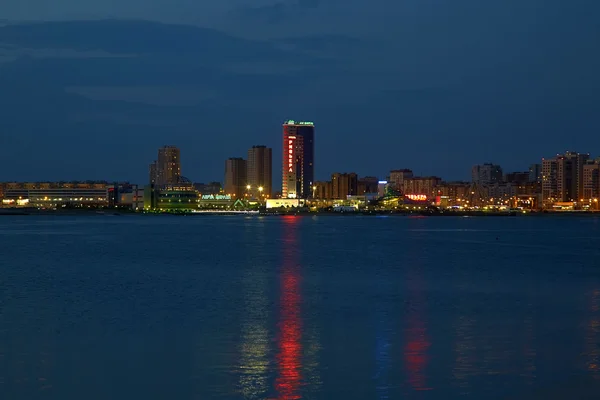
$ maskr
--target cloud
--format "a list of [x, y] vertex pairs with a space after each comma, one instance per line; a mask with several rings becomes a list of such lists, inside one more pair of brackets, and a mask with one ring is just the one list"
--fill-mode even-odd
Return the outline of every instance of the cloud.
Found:
[[296, 0], [294, 1], [280, 1], [275, 3], [257, 6], [243, 6], [232, 10], [230, 14], [235, 17], [240, 18], [250, 18], [255, 22], [263, 22], [273, 24], [281, 22], [289, 18], [294, 18], [305, 15], [307, 13], [313, 13], [318, 12], [318, 8], [323, 4], [323, 0]]
[[[221, 179], [223, 160], [231, 155], [243, 154], [247, 146], [259, 141], [278, 148], [281, 119], [312, 119], [318, 124], [318, 177], [325, 177], [334, 170], [352, 169], [362, 174], [383, 175], [398, 162], [422, 173], [445, 173], [444, 178], [461, 178], [468, 174], [470, 164], [489, 159], [505, 164], [506, 169], [521, 169], [545, 155], [569, 148], [592, 152], [599, 147], [597, 115], [600, 59], [596, 50], [598, 3], [576, 0], [566, 9], [559, 0], [488, 2], [461, 0], [441, 2], [432, 0], [397, 2], [378, 0], [367, 3], [350, 0], [346, 7], [328, 0], [302, 8], [297, 2], [283, 2], [271, 10], [277, 23], [269, 27], [278, 39], [270, 42], [245, 40], [204, 29], [129, 21], [19, 27], [0, 32], [0, 40], [48, 53], [41, 57], [25, 57], [3, 64], [0, 73], [0, 118], [4, 134], [0, 136], [0, 147], [15, 150], [0, 162], [0, 173], [37, 174], [41, 168], [30, 160], [44, 159], [44, 173], [69, 179], [69, 172], [92, 176], [98, 164], [112, 177], [124, 170], [139, 168], [139, 176], [145, 179], [148, 155], [166, 140], [185, 146], [190, 178], [201, 180]], [[250, 33], [260, 28], [265, 14], [258, 13], [256, 18], [230, 18], [231, 23]], [[65, 147], [75, 156], [70, 168], [48, 161], [46, 154], [61, 154]], [[341, 26], [347, 31], [337, 35], [308, 34], [318, 23]], [[97, 48], [111, 57], [67, 57], [74, 50], [84, 55]], [[106, 163], [106, 155], [117, 151], [120, 164]], [[356, 32], [360, 24], [374, 32], [370, 37]], [[106, 140], [107, 136], [126, 141], [121, 148]], [[59, 57], [51, 55], [58, 47], [66, 52]], [[140, 151], [124, 151], [140, 142]], [[75, 154], [82, 147], [93, 151]]]
[[234, 37], [215, 30], [185, 25], [172, 25], [146, 21], [106, 19], [108, 20], [74, 21], [46, 22], [7, 25], [0, 28], [0, 44], [36, 49], [71, 49], [81, 51], [92, 51], [101, 50], [111, 53], [124, 54], [157, 53], [183, 53], [204, 54], [210, 56], [218, 55], [247, 60], [252, 57], [257, 57], [262, 60], [265, 56], [275, 58], [281, 54], [268, 44]]

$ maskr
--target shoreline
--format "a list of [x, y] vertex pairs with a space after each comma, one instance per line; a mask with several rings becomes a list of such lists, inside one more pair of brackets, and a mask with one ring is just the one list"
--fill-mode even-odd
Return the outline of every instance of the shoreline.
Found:
[[426, 210], [422, 211], [369, 211], [347, 212], [323, 211], [291, 211], [287, 212], [256, 210], [251, 211], [223, 210], [204, 210], [200, 212], [144, 212], [116, 209], [89, 209], [49, 210], [5, 208], [0, 208], [0, 216], [81, 216], [128, 216], [132, 215], [139, 216], [231, 216], [235, 215], [242, 216], [284, 217], [289, 216], [330, 216], [343, 217], [354, 216], [389, 217], [546, 217], [550, 216], [573, 217], [595, 217], [600, 216], [600, 211], [578, 211], [574, 212], [564, 211], [519, 211], [501, 212], [479, 211], [443, 211], [431, 212]]

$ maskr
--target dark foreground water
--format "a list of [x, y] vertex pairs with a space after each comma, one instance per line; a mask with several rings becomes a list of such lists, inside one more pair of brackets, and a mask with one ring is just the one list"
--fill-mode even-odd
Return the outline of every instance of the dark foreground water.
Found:
[[571, 399], [600, 397], [600, 219], [590, 217], [488, 218], [333, 217], [154, 217], [137, 216], [43, 217], [0, 217], [0, 399], [118, 400], [123, 399], [318, 399], [333, 400], [474, 398], [479, 399]]

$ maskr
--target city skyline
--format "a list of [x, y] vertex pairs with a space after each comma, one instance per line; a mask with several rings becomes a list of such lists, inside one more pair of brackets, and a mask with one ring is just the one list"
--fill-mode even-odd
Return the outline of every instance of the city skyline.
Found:
[[600, 0], [217, 0], [0, 0], [0, 250], [2, 254], [0, 312], [0, 399], [121, 400], [147, 399], [294, 400], [571, 399], [600, 397], [600, 50]]
[[[472, 2], [463, 1], [418, 8], [416, 0], [392, 4], [397, 12], [391, 25], [398, 36], [380, 32], [372, 37], [356, 30], [356, 24], [338, 24], [346, 33], [309, 32], [319, 15], [327, 21], [338, 13], [325, 13], [322, 5], [302, 14], [300, 31], [279, 29], [277, 38], [262, 39], [251, 33], [266, 25], [247, 15], [236, 27], [246, 33], [135, 20], [70, 20], [31, 24], [6, 22], [0, 29], [0, 43], [5, 44], [0, 63], [0, 148], [9, 149], [0, 159], [0, 180], [122, 179], [140, 182], [147, 176], [148, 155], [167, 142], [187, 150], [181, 165], [191, 179], [222, 180], [223, 160], [232, 155], [245, 155], [247, 148], [246, 138], [278, 150], [281, 119], [294, 118], [316, 121], [319, 133], [315, 180], [329, 179], [329, 172], [354, 170], [370, 177], [406, 165], [422, 176], [444, 173], [444, 179], [468, 179], [471, 164], [494, 160], [508, 170], [517, 170], [542, 157], [571, 148], [594, 150], [600, 148], [597, 115], [599, 81], [595, 35], [598, 30], [591, 7], [572, 7], [567, 15], [558, 16], [556, 7], [546, 7], [539, 1], [525, 0], [529, 7], [512, 2], [487, 3], [472, 9]], [[373, 6], [353, 1], [352, 6], [369, 13]], [[281, 159], [275, 155], [273, 169], [280, 169]], [[338, 10], [342, 3], [327, 2]], [[480, 29], [481, 21], [486, 21], [486, 29]]]
[[150, 164], [148, 181], [141, 186], [127, 182], [88, 181], [84, 182], [0, 182], [0, 196], [3, 205], [9, 207], [30, 205], [44, 209], [62, 207], [115, 206], [129, 204], [136, 210], [191, 210], [204, 207], [245, 207], [266, 204], [267, 208], [277, 207], [302, 206], [306, 200], [323, 206], [324, 202], [338, 201], [337, 207], [364, 207], [372, 201], [383, 201], [384, 207], [422, 207], [434, 205], [444, 208], [502, 207], [553, 210], [598, 210], [600, 205], [600, 157], [592, 158], [589, 153], [567, 152], [531, 165], [527, 170], [506, 172], [499, 164], [487, 163], [474, 165], [471, 169], [471, 181], [447, 181], [438, 176], [421, 176], [406, 168], [390, 170], [383, 180], [374, 176], [360, 176], [354, 172], [333, 172], [329, 181], [308, 181], [314, 170], [314, 123], [288, 120], [283, 125], [283, 157], [289, 161], [282, 171], [282, 192], [272, 195], [267, 184], [272, 178], [272, 150], [263, 145], [254, 145], [248, 149], [248, 160], [236, 156], [226, 159], [223, 186], [218, 182], [201, 183], [192, 181], [181, 174], [180, 159], [181, 150], [173, 145], [159, 147], [157, 159]]
[[[276, 197], [296, 199], [341, 199], [380, 191], [376, 184], [384, 182], [391, 188], [402, 194], [430, 199], [442, 194], [465, 189], [469, 183], [477, 185], [477, 196], [502, 198], [524, 196], [537, 198], [536, 202], [551, 205], [557, 202], [577, 202], [585, 199], [596, 200], [600, 195], [600, 157], [593, 159], [590, 154], [567, 151], [563, 154], [557, 153], [554, 158], [542, 158], [540, 163], [530, 164], [527, 170], [505, 171], [501, 165], [488, 162], [471, 166], [471, 180], [448, 180], [438, 175], [424, 176], [415, 174], [411, 168], [393, 169], [382, 176], [361, 176], [355, 172], [332, 172], [329, 180], [314, 180], [314, 122], [287, 120], [283, 123], [282, 146], [282, 177], [280, 190], [273, 186], [272, 175], [272, 149], [264, 145], [253, 145], [247, 152], [247, 159], [240, 157], [231, 157], [226, 160], [223, 184], [224, 193], [237, 198], [267, 199]], [[159, 160], [169, 154], [179, 161], [180, 150], [173, 146], [163, 146], [158, 153]], [[157, 160], [150, 167], [150, 183], [155, 184], [151, 177], [157, 175]], [[480, 188], [484, 188], [488, 193], [484, 195]], [[180, 175], [180, 167], [178, 163], [176, 169]], [[304, 174], [307, 165], [308, 174]]]
[[[479, 183], [485, 186], [500, 182], [508, 176], [523, 174], [528, 174], [531, 180], [531, 173], [541, 179], [544, 163], [574, 155], [579, 160], [577, 193], [584, 191], [583, 178], [585, 163], [593, 164], [594, 168], [587, 168], [586, 174], [591, 174], [600, 163], [600, 155], [596, 157], [590, 155], [594, 153], [580, 153], [576, 151], [568, 150], [563, 153], [557, 153], [552, 157], [544, 157], [528, 165], [527, 169], [523, 168], [514, 170], [502, 168], [502, 164], [487, 162], [479, 164], [471, 164], [469, 179], [449, 179], [440, 174], [425, 175], [415, 173], [413, 169], [391, 169], [381, 174], [373, 175], [380, 180], [385, 180], [392, 184], [399, 183], [400, 188], [404, 179], [436, 178], [441, 182], [470, 182]], [[29, 180], [6, 180], [0, 181], [5, 183], [16, 182], [130, 182], [137, 184], [144, 184], [149, 183], [161, 185], [172, 185], [178, 183], [180, 178], [190, 183], [221, 183], [225, 188], [226, 182], [225, 175], [221, 175], [221, 179], [186, 178], [182, 174], [180, 147], [173, 145], [164, 145], [158, 148], [158, 158], [150, 163], [148, 169], [148, 178], [143, 179], [138, 182], [125, 179], [72, 179], [50, 180], [33, 179]], [[269, 161], [263, 160], [261, 178], [269, 182], [264, 169], [270, 164], [271, 175], [270, 180], [273, 193], [281, 192], [283, 182], [273, 181], [272, 176], [273, 169], [272, 156], [272, 149], [264, 145], [253, 145], [247, 151], [248, 158], [238, 157], [230, 157], [226, 159], [226, 171], [228, 162], [234, 160], [242, 161], [244, 173], [236, 180], [240, 181], [239, 186], [243, 188], [244, 193], [253, 184], [248, 177], [248, 160], [253, 150], [262, 150], [267, 152]], [[319, 176], [326, 175], [325, 179], [314, 179], [309, 186], [310, 192], [314, 191], [314, 185], [325, 181], [334, 175], [340, 175], [355, 174], [357, 179], [372, 177], [353, 170], [343, 172], [342, 168], [330, 172], [324, 172]], [[298, 126], [314, 128], [314, 122], [300, 122]], [[485, 175], [487, 180], [476, 178], [476, 169], [479, 174]], [[253, 185], [265, 189], [270, 185], [265, 183]], [[284, 127], [290, 123], [296, 123], [292, 120], [287, 120], [283, 125]], [[286, 141], [282, 138], [282, 145], [287, 148]], [[283, 158], [288, 155], [282, 153]], [[531, 168], [537, 168], [536, 172]]]

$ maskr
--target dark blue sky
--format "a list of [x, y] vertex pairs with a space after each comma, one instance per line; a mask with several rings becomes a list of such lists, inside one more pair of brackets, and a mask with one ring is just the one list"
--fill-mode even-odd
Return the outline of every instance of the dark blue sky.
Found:
[[[337, 170], [384, 177], [391, 168], [411, 168], [420, 175], [436, 174], [445, 179], [469, 179], [471, 164], [494, 161], [508, 170], [524, 170], [542, 157], [571, 149], [600, 155], [600, 80], [599, 73], [600, 2], [594, 1], [525, 0], [488, 2], [477, 0], [383, 0], [219, 1], [210, 6], [194, 0], [121, 0], [115, 3], [86, 0], [55, 0], [50, 8], [46, 0], [3, 0], [2, 16], [10, 23], [0, 29], [0, 180], [48, 180], [101, 179], [146, 182], [148, 163], [154, 160], [158, 146], [172, 144], [182, 147], [183, 173], [194, 181], [222, 180], [225, 158], [245, 155], [248, 146], [265, 144], [274, 148], [276, 189], [280, 162], [281, 123], [288, 118], [313, 120], [316, 124], [317, 178], [324, 179]], [[56, 21], [30, 25], [27, 21]]]

